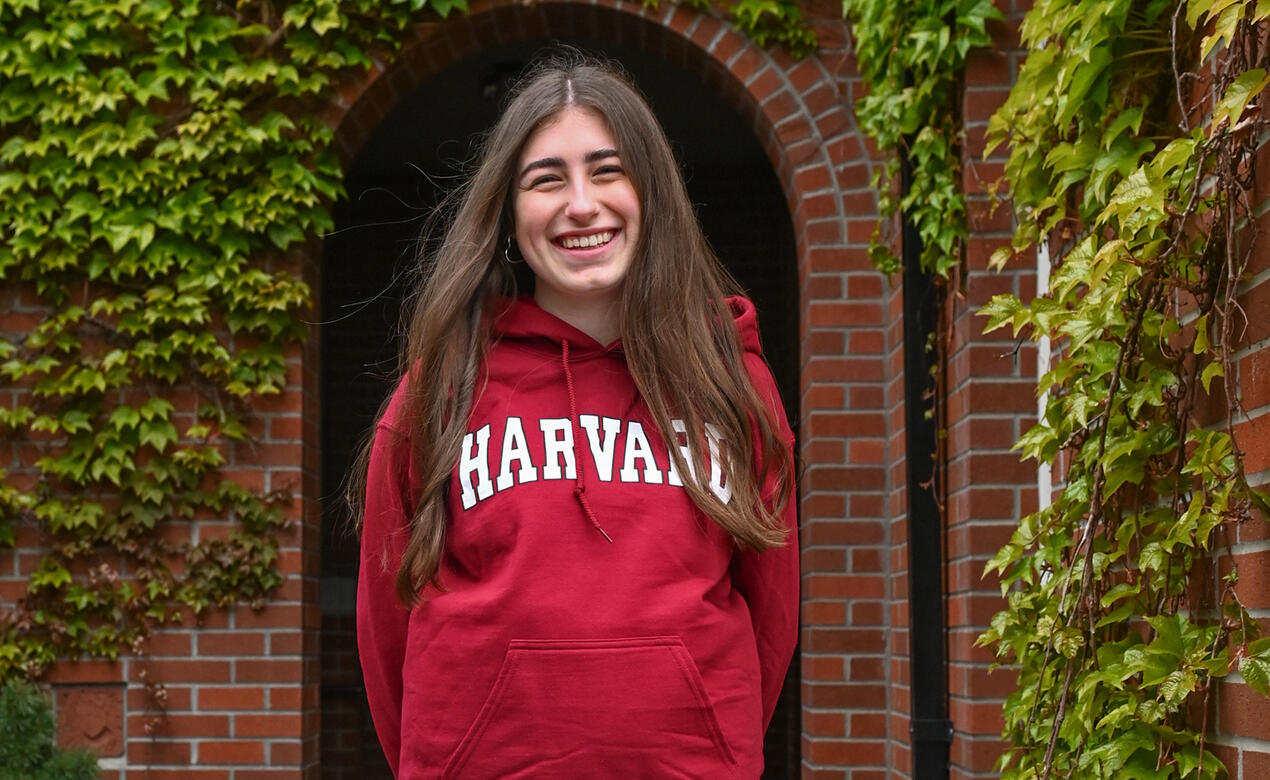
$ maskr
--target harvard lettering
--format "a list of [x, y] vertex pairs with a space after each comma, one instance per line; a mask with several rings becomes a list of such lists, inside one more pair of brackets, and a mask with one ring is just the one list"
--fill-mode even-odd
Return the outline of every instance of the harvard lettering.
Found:
[[[490, 422], [465, 435], [458, 465], [462, 505], [465, 510], [515, 485], [537, 481], [573, 480], [577, 478], [577, 451], [572, 421], [567, 418], [545, 418], [537, 421], [537, 447], [531, 447], [524, 423], [519, 417], [507, 417], [503, 426], [501, 445], [496, 454], [498, 469], [496, 475], [491, 475], [490, 444], [492, 430]], [[586, 439], [586, 449], [592, 458], [589, 467], [601, 482], [612, 482], [620, 445], [621, 466], [617, 473], [618, 482], [626, 483], [665, 484], [682, 487], [683, 482], [672, 460], [665, 456], [665, 464], [658, 462], [651, 440], [640, 422], [626, 420], [624, 433], [622, 420], [583, 413], [578, 420]], [[718, 430], [707, 423], [706, 429], [710, 470], [709, 487], [722, 502], [729, 502], [732, 488], [725, 482], [721, 466]], [[693, 468], [686, 441], [686, 427], [682, 420], [672, 420], [679, 447], [689, 467]]]

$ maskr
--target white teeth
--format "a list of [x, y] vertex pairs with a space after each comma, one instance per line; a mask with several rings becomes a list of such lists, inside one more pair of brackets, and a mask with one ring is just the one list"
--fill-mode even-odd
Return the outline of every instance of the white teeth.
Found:
[[613, 235], [611, 231], [607, 231], [600, 233], [587, 236], [572, 236], [561, 238], [561, 244], [566, 248], [589, 248], [605, 244], [612, 240]]

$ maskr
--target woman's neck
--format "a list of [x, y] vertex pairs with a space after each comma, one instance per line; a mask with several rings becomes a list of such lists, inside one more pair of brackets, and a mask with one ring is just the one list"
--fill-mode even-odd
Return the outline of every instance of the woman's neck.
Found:
[[595, 302], [584, 305], [571, 305], [571, 302], [558, 300], [554, 297], [535, 294], [535, 303], [544, 310], [554, 315], [592, 338], [601, 345], [609, 345], [620, 336], [617, 312], [618, 301]]

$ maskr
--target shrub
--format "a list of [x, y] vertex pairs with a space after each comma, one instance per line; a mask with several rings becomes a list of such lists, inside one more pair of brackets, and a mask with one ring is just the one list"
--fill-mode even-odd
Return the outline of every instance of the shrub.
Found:
[[38, 688], [24, 681], [8, 681], [0, 691], [0, 780], [89, 780], [98, 777], [97, 757], [88, 750], [61, 750], [54, 745], [55, 727], [54, 718], [50, 701]]

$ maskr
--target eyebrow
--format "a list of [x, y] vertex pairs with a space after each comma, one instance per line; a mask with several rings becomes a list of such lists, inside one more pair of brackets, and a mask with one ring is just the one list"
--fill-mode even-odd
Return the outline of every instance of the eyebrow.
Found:
[[[564, 159], [559, 157], [545, 157], [533, 161], [527, 164], [519, 174], [519, 179], [533, 171], [544, 168], [563, 167], [565, 163]], [[584, 158], [584, 162], [590, 163], [609, 158], [619, 156], [618, 151], [609, 147], [588, 152]]]

